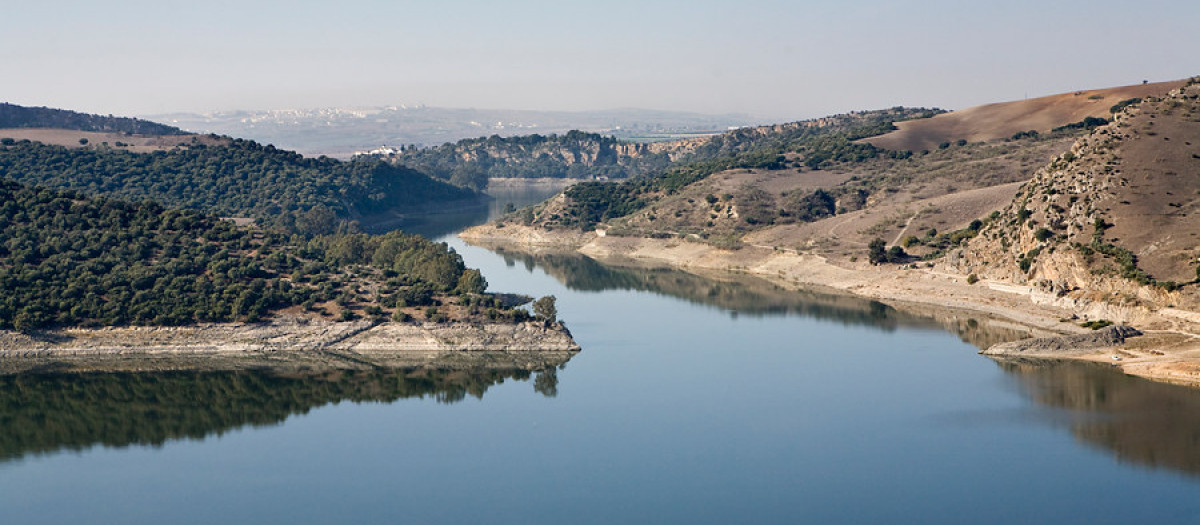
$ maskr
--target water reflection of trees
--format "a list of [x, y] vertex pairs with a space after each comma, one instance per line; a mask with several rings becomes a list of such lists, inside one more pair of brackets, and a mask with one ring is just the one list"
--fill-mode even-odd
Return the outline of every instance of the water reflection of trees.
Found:
[[848, 324], [868, 325], [890, 330], [901, 324], [932, 324], [930, 320], [910, 315], [879, 302], [848, 295], [832, 294], [809, 290], [789, 290], [752, 276], [730, 273], [711, 278], [668, 268], [653, 268], [610, 266], [578, 254], [529, 254], [499, 251], [509, 266], [520, 262], [528, 269], [540, 267], [572, 290], [585, 291], [626, 290], [644, 291], [682, 299], [698, 304], [704, 304], [749, 316], [786, 315], [799, 315], [838, 321]]
[[787, 289], [757, 277], [729, 272], [708, 277], [673, 269], [607, 265], [579, 254], [565, 253], [529, 254], [495, 249], [510, 267], [520, 262], [529, 270], [539, 266], [570, 289], [582, 291], [627, 290], [651, 292], [724, 309], [739, 315], [761, 316], [778, 315], [793, 315], [835, 321], [848, 325], [869, 326], [890, 332], [901, 326], [945, 329], [959, 335], [965, 341], [982, 349], [996, 343], [1031, 337], [1030, 330], [964, 314], [959, 311], [940, 311], [927, 307], [921, 312], [895, 308], [877, 301], [851, 295], [810, 289]]
[[0, 461], [11, 460], [28, 454], [83, 449], [99, 444], [104, 446], [157, 445], [184, 438], [199, 439], [248, 425], [259, 426], [272, 425], [324, 405], [345, 402], [391, 402], [411, 398], [429, 398], [441, 403], [454, 403], [470, 397], [481, 398], [488, 389], [509, 380], [533, 381], [535, 391], [552, 398], [557, 392], [556, 368], [532, 371], [517, 369], [486, 370], [438, 369], [421, 368], [293, 373], [254, 371], [214, 372], [35, 374], [0, 376]]
[[486, 222], [490, 216], [489, 206], [480, 205], [456, 210], [433, 213], [412, 214], [399, 219], [370, 226], [365, 229], [372, 233], [382, 233], [394, 230], [401, 230], [407, 233], [417, 234], [434, 239], [460, 231], [468, 227]]
[[1069, 424], [1074, 435], [1082, 441], [1113, 454], [1120, 460], [1158, 468], [1166, 468], [1200, 476], [1200, 415], [1200, 390], [1150, 381], [1125, 375], [1109, 365], [1072, 362], [1027, 360], [997, 360], [998, 363], [1026, 395], [1041, 405], [1085, 413], [1088, 417], [1075, 417]]
[[536, 184], [518, 185], [502, 185], [488, 189], [487, 194], [491, 198], [486, 206], [477, 206], [431, 213], [411, 214], [399, 220], [371, 228], [372, 232], [379, 233], [397, 229], [435, 239], [458, 232], [468, 227], [484, 223], [503, 214], [505, 208], [510, 205], [517, 208], [541, 202], [561, 191], [559, 185], [540, 185]]

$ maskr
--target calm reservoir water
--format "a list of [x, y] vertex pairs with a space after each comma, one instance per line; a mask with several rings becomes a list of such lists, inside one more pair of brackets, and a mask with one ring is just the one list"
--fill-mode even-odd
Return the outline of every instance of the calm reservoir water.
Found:
[[585, 258], [498, 254], [444, 237], [499, 290], [558, 296], [559, 311], [584, 350], [560, 369], [530, 373], [391, 371], [300, 378], [253, 373], [0, 377], [0, 524], [365, 523], [1200, 523], [1200, 391], [1130, 379], [1106, 367], [1066, 363], [1001, 363], [976, 355], [976, 345], [1019, 336], [1018, 331], [971, 319], [931, 319], [868, 301], [816, 293], [784, 292], [756, 280], [732, 278], [710, 280], [678, 272], [604, 267]]

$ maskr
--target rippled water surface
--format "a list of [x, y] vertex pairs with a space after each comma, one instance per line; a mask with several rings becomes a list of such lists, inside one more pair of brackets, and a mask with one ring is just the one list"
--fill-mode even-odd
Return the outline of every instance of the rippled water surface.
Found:
[[1022, 335], [979, 319], [897, 311], [878, 303], [817, 292], [787, 292], [758, 281], [727, 276], [711, 279], [673, 271], [607, 267], [581, 257], [499, 254], [446, 238], [474, 266], [482, 269], [493, 290], [557, 295], [559, 311], [584, 350], [560, 369], [535, 372], [449, 372], [401, 370], [285, 377], [264, 372], [134, 375], [0, 377], [0, 517], [9, 523], [1199, 523], [1200, 508], [1200, 392], [1128, 378], [1106, 367], [1066, 363], [998, 362], [976, 355], [977, 346]]

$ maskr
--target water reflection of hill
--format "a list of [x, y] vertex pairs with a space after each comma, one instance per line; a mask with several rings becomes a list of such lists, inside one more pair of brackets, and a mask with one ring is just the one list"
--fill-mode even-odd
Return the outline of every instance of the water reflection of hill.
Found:
[[344, 402], [390, 402], [410, 398], [431, 398], [443, 403], [455, 403], [469, 396], [481, 398], [488, 389], [507, 380], [533, 380], [533, 390], [547, 396], [556, 396], [557, 382], [556, 368], [540, 370], [452, 370], [419, 368], [360, 371], [333, 371], [291, 374], [257, 371], [217, 372], [34, 374], [0, 376], [0, 462], [31, 454], [84, 449], [94, 446], [160, 445], [176, 439], [198, 439], [250, 425], [259, 426], [278, 424], [291, 417], [324, 405]]
[[1071, 362], [1022, 360], [996, 360], [1025, 393], [1036, 402], [1051, 407], [1089, 413], [1095, 417], [1078, 418], [1070, 423], [1072, 433], [1082, 441], [1112, 453], [1120, 460], [1158, 468], [1166, 468], [1200, 476], [1200, 420], [1195, 417], [1200, 411], [1200, 393], [1194, 389], [1150, 381], [1125, 375], [1107, 365]]
[[539, 254], [535, 255], [500, 251], [508, 264], [519, 261], [529, 268], [539, 266], [570, 289], [581, 291], [628, 290], [644, 291], [669, 296], [734, 312], [738, 315], [762, 316], [771, 315], [799, 315], [837, 321], [847, 324], [867, 325], [889, 330], [902, 324], [936, 326], [930, 319], [910, 315], [879, 302], [848, 295], [840, 295], [808, 290], [788, 290], [758, 278], [732, 273], [709, 277], [672, 269], [606, 265], [579, 254]]
[[890, 331], [900, 326], [944, 329], [959, 335], [963, 340], [982, 348], [998, 342], [1017, 340], [1030, 337], [1030, 330], [980, 317], [972, 317], [956, 311], [938, 311], [929, 307], [920, 312], [895, 308], [880, 302], [848, 294], [809, 289], [787, 289], [760, 278], [731, 272], [707, 275], [699, 275], [671, 268], [609, 265], [576, 253], [548, 253], [534, 254], [497, 250], [510, 266], [519, 262], [529, 269], [539, 267], [571, 289], [582, 291], [627, 290], [644, 291], [679, 298], [749, 316], [788, 315], [803, 316]]
[[371, 233], [382, 233], [394, 230], [401, 230], [405, 232], [421, 235], [431, 239], [435, 239], [487, 221], [491, 215], [489, 206], [470, 207], [436, 213], [411, 214], [401, 219], [367, 226], [365, 230]]
[[561, 191], [565, 183], [540, 184], [535, 182], [523, 183], [516, 181], [507, 181], [494, 184], [485, 191], [490, 198], [486, 206], [468, 207], [461, 209], [442, 210], [438, 212], [406, 215], [403, 219], [386, 224], [368, 228], [371, 232], [378, 233], [397, 229], [435, 239], [461, 231], [468, 227], [484, 223], [503, 214], [505, 208], [511, 206], [517, 208], [541, 202]]

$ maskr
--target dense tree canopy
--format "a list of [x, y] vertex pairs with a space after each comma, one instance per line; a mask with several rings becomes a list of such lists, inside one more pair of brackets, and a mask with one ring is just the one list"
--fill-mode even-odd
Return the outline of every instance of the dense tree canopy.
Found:
[[419, 211], [437, 203], [476, 198], [474, 192], [432, 179], [422, 173], [376, 160], [344, 162], [328, 158], [306, 158], [296, 153], [238, 139], [225, 146], [195, 146], [151, 153], [137, 153], [104, 147], [68, 148], [26, 141], [0, 145], [0, 175], [22, 182], [137, 199], [151, 199], [170, 207], [199, 210], [227, 217], [253, 217], [262, 225], [309, 234], [332, 234], [344, 222], [388, 211]]
[[296, 305], [335, 301], [345, 310], [435, 304], [449, 294], [480, 294], [487, 285], [475, 271], [460, 288], [466, 269], [460, 256], [442, 244], [397, 232], [372, 237], [364, 234], [305, 237], [235, 227], [233, 223], [191, 210], [171, 210], [151, 202], [135, 202], [36, 187], [0, 180], [0, 299], [0, 329], [24, 330], [55, 325], [93, 326], [135, 324], [175, 325], [203, 321], [257, 320], [275, 310]]

